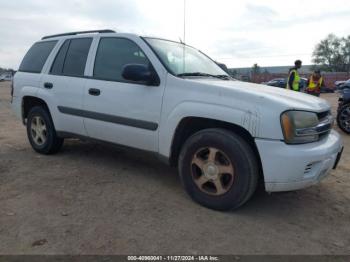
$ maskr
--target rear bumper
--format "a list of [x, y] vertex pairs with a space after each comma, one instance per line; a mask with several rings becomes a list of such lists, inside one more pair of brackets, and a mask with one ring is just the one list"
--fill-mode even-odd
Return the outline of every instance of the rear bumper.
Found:
[[332, 130], [329, 136], [315, 143], [304, 144], [300, 145], [288, 145], [281, 141], [268, 140], [260, 139], [256, 139], [256, 143], [260, 154], [264, 175], [266, 191], [271, 192], [296, 190], [310, 186], [319, 183], [331, 170], [336, 164], [338, 156], [342, 149], [342, 141], [340, 136], [336, 131]]

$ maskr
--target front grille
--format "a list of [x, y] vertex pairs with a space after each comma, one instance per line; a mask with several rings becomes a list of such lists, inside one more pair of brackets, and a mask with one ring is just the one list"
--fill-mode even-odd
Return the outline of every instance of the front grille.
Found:
[[318, 129], [319, 133], [319, 140], [321, 140], [323, 138], [328, 136], [331, 131], [332, 127], [333, 127], [334, 119], [332, 115], [330, 110], [329, 110], [317, 114], [319, 121], [319, 126], [323, 126]]

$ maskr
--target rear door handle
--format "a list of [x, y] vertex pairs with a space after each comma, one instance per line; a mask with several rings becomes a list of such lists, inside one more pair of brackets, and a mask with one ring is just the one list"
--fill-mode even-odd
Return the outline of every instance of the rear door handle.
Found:
[[94, 88], [90, 88], [89, 90], [89, 94], [95, 96], [99, 96], [101, 92], [99, 89]]
[[53, 88], [53, 84], [49, 82], [45, 82], [44, 84], [44, 88], [51, 89]]

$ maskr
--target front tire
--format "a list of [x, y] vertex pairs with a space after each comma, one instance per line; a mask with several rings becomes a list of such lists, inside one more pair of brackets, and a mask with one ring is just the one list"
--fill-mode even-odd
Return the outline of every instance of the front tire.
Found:
[[59, 151], [63, 145], [64, 139], [57, 136], [55, 128], [50, 115], [46, 108], [39, 106], [35, 106], [29, 111], [27, 119], [27, 135], [30, 143], [33, 149], [37, 152], [43, 154], [53, 154]]
[[222, 129], [205, 129], [194, 134], [186, 141], [182, 148], [179, 158], [179, 171], [181, 180], [186, 191], [195, 201], [206, 207], [217, 210], [229, 210], [238, 208], [246, 202], [253, 194], [257, 186], [258, 176], [258, 163], [255, 155], [250, 145], [241, 137], [229, 131]]
[[340, 129], [345, 132], [345, 133], [350, 134], [350, 104], [345, 104], [347, 105], [343, 105], [339, 110], [337, 116], [337, 123]]

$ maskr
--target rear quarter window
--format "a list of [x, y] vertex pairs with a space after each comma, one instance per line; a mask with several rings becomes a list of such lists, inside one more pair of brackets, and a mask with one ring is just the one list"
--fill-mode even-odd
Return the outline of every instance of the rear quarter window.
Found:
[[26, 54], [23, 59], [21, 63], [18, 71], [23, 72], [40, 73], [48, 57], [55, 45], [56, 45], [57, 41], [46, 41], [44, 42], [38, 42], [33, 45]]
[[55, 59], [50, 71], [51, 74], [68, 76], [83, 77], [86, 63], [92, 41], [92, 38], [79, 38], [77, 39], [67, 39], [62, 46], [59, 51]]

